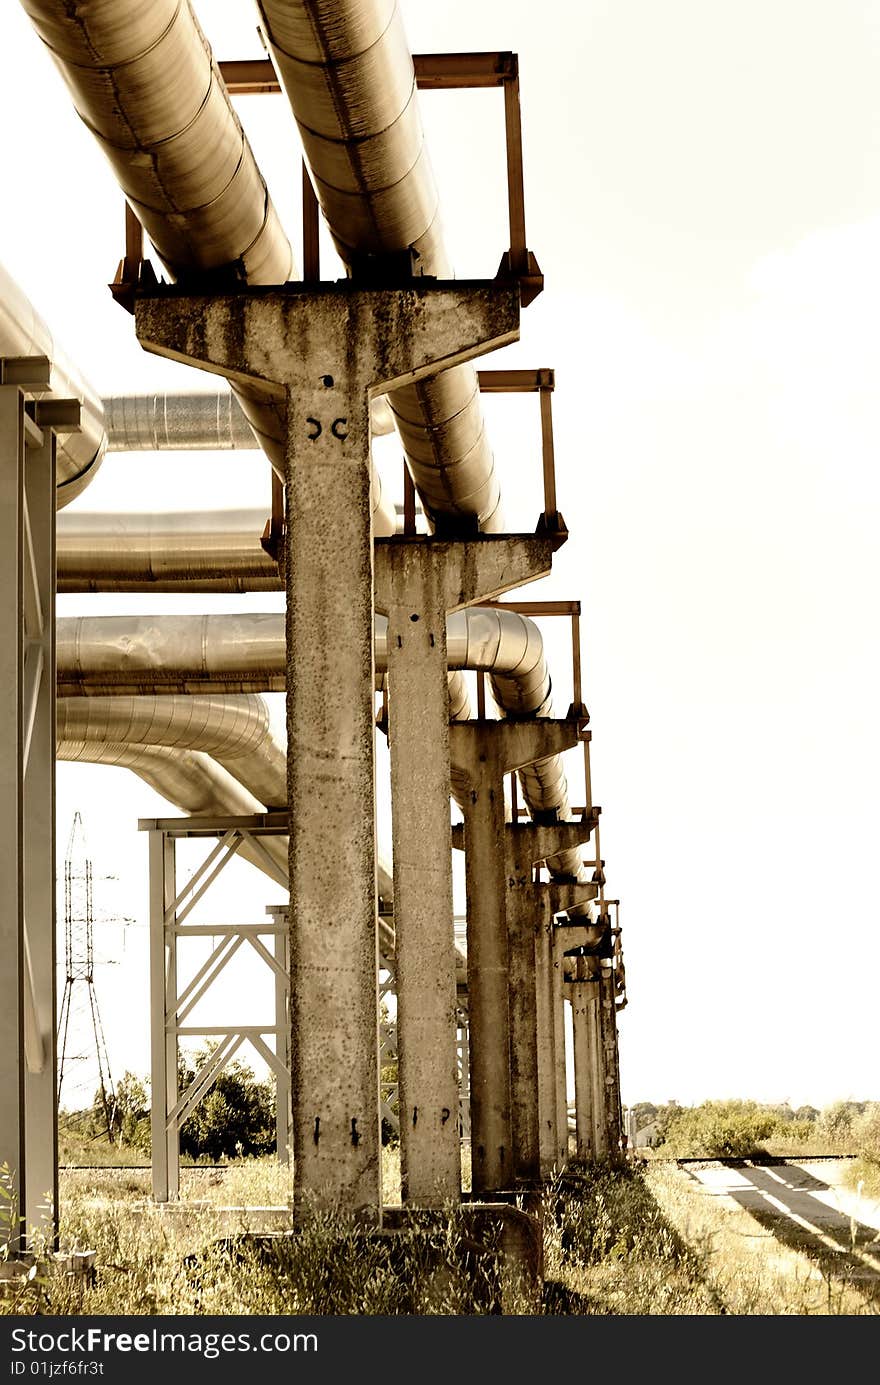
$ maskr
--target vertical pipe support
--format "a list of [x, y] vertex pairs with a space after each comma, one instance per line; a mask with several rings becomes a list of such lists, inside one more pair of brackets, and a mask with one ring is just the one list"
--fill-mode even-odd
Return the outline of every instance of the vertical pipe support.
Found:
[[460, 1196], [460, 1158], [457, 1120], [455, 1029], [456, 987], [451, 855], [449, 718], [446, 614], [549, 574], [555, 542], [524, 536], [485, 536], [459, 542], [427, 538], [393, 538], [376, 541], [376, 607], [388, 615], [387, 654], [396, 949], [402, 1194], [405, 1202], [437, 1207]]
[[145, 349], [252, 384], [286, 406], [285, 473], [288, 514], [286, 551], [287, 645], [288, 803], [310, 808], [290, 813], [292, 1078], [295, 1217], [320, 1204], [381, 1217], [381, 1188], [375, 899], [373, 561], [369, 402], [371, 395], [414, 382], [515, 340], [519, 333], [519, 285], [449, 284], [417, 279], [403, 288], [362, 290], [349, 284], [281, 286], [200, 298], [172, 285], [141, 295], [135, 303], [136, 331]]
[[470, 788], [464, 811], [465, 870], [466, 874], [472, 1149], [472, 1184], [475, 1192], [499, 1191], [513, 1187], [516, 1176], [511, 1081], [510, 939], [508, 917], [507, 859], [504, 774], [574, 747], [580, 739], [581, 722], [538, 718], [532, 722], [490, 721], [451, 724], [450, 741], [453, 763], [467, 775]]

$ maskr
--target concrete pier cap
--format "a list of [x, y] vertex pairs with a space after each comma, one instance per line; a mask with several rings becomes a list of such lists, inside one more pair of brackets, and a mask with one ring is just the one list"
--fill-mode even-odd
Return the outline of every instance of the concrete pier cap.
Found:
[[282, 384], [301, 378], [304, 367], [320, 370], [321, 359], [347, 369], [349, 379], [367, 379], [370, 395], [409, 384], [519, 339], [520, 286], [487, 281], [442, 281], [423, 278], [393, 289], [358, 287], [348, 280], [324, 284], [289, 283], [276, 286], [252, 286], [210, 296], [194, 294], [176, 285], [158, 285], [139, 292], [135, 300], [135, 331], [143, 348], [153, 353], [194, 365], [248, 387], [263, 387], [267, 398], [280, 399]]

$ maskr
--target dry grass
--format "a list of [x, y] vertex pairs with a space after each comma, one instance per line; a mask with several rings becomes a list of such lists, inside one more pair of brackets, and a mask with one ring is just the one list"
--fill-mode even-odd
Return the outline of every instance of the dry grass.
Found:
[[[14, 1311], [83, 1315], [328, 1314], [499, 1313], [499, 1284], [486, 1258], [474, 1257], [464, 1220], [456, 1208], [390, 1238], [338, 1216], [318, 1213], [293, 1237], [257, 1240], [245, 1233], [265, 1229], [268, 1207], [284, 1222], [290, 1193], [290, 1171], [267, 1159], [232, 1162], [225, 1170], [182, 1169], [180, 1202], [163, 1209], [149, 1202], [149, 1170], [70, 1170], [62, 1173], [62, 1242], [65, 1249], [93, 1249], [97, 1255], [93, 1280], [54, 1277], [32, 1283]], [[546, 1286], [542, 1311], [547, 1314], [590, 1315], [860, 1314], [876, 1311], [855, 1288], [778, 1240], [742, 1208], [724, 1206], [676, 1167], [655, 1163], [617, 1170], [595, 1169], [552, 1181], [542, 1197]], [[396, 1151], [384, 1150], [383, 1179], [389, 1204], [399, 1198], [399, 1161]]]
[[655, 1163], [646, 1169], [646, 1183], [659, 1206], [680, 1235], [699, 1253], [707, 1280], [724, 1304], [726, 1312], [738, 1315], [861, 1315], [877, 1313], [876, 1306], [830, 1267], [787, 1245], [745, 1210], [708, 1192], [675, 1165]]

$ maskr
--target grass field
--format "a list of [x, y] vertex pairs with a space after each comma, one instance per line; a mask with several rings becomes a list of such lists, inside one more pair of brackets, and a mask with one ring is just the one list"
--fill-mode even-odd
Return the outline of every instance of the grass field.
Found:
[[[201, 1315], [206, 1314], [295, 1314], [496, 1313], [501, 1311], [500, 1289], [489, 1256], [476, 1254], [458, 1210], [388, 1237], [334, 1215], [316, 1215], [295, 1235], [268, 1242], [248, 1238], [248, 1232], [265, 1229], [271, 1206], [284, 1221], [291, 1175], [270, 1159], [232, 1161], [224, 1168], [184, 1168], [180, 1201], [163, 1208], [149, 1201], [150, 1174], [147, 1169], [68, 1169], [61, 1174], [61, 1237], [63, 1249], [96, 1251], [93, 1277], [42, 1275], [7, 1286], [0, 1311], [17, 1313]], [[802, 1247], [786, 1244], [743, 1209], [722, 1215], [675, 1164], [652, 1161], [614, 1170], [602, 1167], [551, 1181], [539, 1196], [544, 1240], [544, 1289], [540, 1312], [558, 1315], [876, 1314], [877, 1299]], [[399, 1197], [399, 1167], [395, 1150], [384, 1151], [387, 1201]], [[536, 1312], [536, 1305], [509, 1301], [504, 1311]]]

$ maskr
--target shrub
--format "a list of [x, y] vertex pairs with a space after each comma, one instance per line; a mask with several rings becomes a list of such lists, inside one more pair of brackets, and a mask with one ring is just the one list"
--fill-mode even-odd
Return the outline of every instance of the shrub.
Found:
[[842, 1146], [847, 1146], [851, 1143], [854, 1120], [865, 1110], [865, 1104], [849, 1101], [837, 1101], [823, 1109], [818, 1123], [821, 1132], [832, 1142]]
[[880, 1167], [880, 1103], [868, 1103], [862, 1112], [852, 1122], [851, 1133], [855, 1152], [863, 1159]]
[[766, 1152], [761, 1142], [771, 1136], [777, 1128], [778, 1119], [773, 1111], [761, 1108], [753, 1101], [708, 1101], [695, 1108], [682, 1108], [673, 1115], [667, 1125], [663, 1152], [675, 1157], [745, 1157]]

